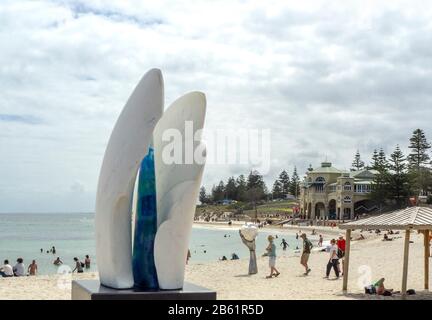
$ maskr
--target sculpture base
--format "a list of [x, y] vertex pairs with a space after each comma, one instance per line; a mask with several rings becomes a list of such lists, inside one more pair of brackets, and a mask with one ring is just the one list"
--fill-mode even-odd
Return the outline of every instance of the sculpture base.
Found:
[[163, 290], [145, 291], [137, 289], [115, 289], [102, 286], [98, 280], [74, 280], [72, 283], [72, 300], [216, 300], [216, 292], [190, 283], [185, 282], [183, 289], [173, 290]]

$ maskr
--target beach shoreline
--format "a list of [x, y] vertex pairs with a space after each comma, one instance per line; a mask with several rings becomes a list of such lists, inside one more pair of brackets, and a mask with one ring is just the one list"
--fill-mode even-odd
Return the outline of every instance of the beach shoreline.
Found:
[[[311, 234], [314, 229], [316, 234], [323, 234], [323, 235], [336, 237], [340, 234], [344, 234], [345, 232], [337, 227], [321, 226], [310, 226], [288, 225], [281, 226], [279, 225], [267, 225], [259, 229], [268, 232], [275, 231], [283, 233], [286, 232], [293, 235], [302, 231], [308, 235], [312, 235]], [[239, 230], [241, 226], [247, 222], [245, 221], [232, 221], [232, 225], [228, 225], [228, 222], [212, 222], [194, 221], [193, 227], [226, 230]], [[355, 235], [359, 233], [358, 231], [355, 231]]]
[[[320, 300], [327, 299], [337, 300], [356, 299], [400, 299], [401, 296], [387, 297], [364, 294], [364, 286], [382, 277], [386, 278], [385, 286], [400, 291], [401, 281], [403, 245], [403, 233], [396, 235], [393, 241], [386, 242], [373, 233], [366, 233], [366, 240], [352, 242], [352, 247], [350, 265], [350, 276], [348, 286], [348, 294], [342, 294], [342, 279], [334, 280], [334, 275], [330, 275], [330, 280], [323, 279], [328, 256], [328, 252], [313, 252], [310, 257], [309, 263], [312, 270], [309, 276], [303, 276], [304, 269], [299, 263], [300, 253], [293, 255], [284, 255], [282, 250], [278, 249], [277, 266], [281, 274], [278, 278], [268, 279], [264, 278], [268, 273], [268, 257], [257, 256], [258, 268], [258, 274], [250, 276], [247, 274], [248, 266], [248, 259], [221, 261], [191, 264], [186, 266], [185, 280], [216, 291], [219, 299], [223, 300], [228, 299], [288, 299], [293, 300], [316, 299]], [[98, 279], [98, 274], [94, 272], [64, 276], [58, 274], [16, 278], [0, 278], [0, 299], [59, 299], [66, 300], [71, 299], [70, 285], [71, 280], [82, 279]], [[423, 252], [422, 235], [414, 234], [412, 238], [413, 242], [410, 246], [410, 257], [408, 287], [416, 290], [417, 294], [407, 299], [432, 299], [431, 294], [422, 290], [423, 284], [423, 271], [422, 256]], [[265, 249], [259, 247], [259, 253]]]

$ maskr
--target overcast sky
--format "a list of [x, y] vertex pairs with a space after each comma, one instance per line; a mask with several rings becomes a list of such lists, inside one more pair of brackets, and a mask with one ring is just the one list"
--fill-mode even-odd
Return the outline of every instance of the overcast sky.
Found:
[[[310, 163], [315, 167], [326, 158], [341, 169], [348, 169], [357, 148], [367, 161], [374, 148], [383, 147], [388, 153], [399, 143], [405, 151], [412, 131], [420, 126], [432, 140], [432, 5], [422, 1], [333, 1], [133, 1], [32, 1], [0, 0], [0, 212], [93, 211], [96, 185], [103, 154], [112, 128], [125, 102], [142, 75], [150, 68], [159, 67], [164, 74], [166, 105], [187, 91], [198, 90], [206, 93], [208, 103], [206, 129], [248, 128], [271, 129], [271, 168], [265, 178], [269, 185], [282, 169], [292, 170], [296, 165], [302, 175]], [[248, 172], [249, 167], [212, 165], [206, 167], [203, 183], [208, 187], [229, 176]]]

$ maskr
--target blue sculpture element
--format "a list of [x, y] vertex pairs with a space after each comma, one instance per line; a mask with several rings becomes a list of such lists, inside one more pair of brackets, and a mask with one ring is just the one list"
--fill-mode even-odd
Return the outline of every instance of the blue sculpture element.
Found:
[[157, 211], [156, 186], [154, 156], [154, 149], [150, 145], [148, 153], [142, 161], [140, 170], [138, 183], [137, 206], [136, 213], [132, 264], [133, 270], [134, 284], [136, 287], [148, 289], [156, 289], [159, 287], [156, 269], [154, 259], [154, 242], [157, 229]]

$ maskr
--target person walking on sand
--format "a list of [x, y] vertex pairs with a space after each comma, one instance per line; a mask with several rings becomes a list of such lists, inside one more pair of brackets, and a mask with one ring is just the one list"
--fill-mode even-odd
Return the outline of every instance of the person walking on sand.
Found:
[[[340, 234], [336, 244], [337, 244], [338, 250], [338, 257], [342, 262], [342, 273], [340, 269], [339, 269], [339, 273], [342, 275], [343, 275], [344, 265], [344, 259], [346, 247], [346, 242], [342, 234]], [[338, 264], [339, 268], [340, 268], [340, 264]]]
[[276, 269], [275, 264], [276, 266], [276, 246], [274, 243], [274, 237], [271, 235], [269, 235], [268, 238], [269, 244], [266, 249], [269, 259], [270, 275], [265, 278], [272, 278], [274, 274], [275, 278], [276, 277], [280, 275], [280, 272]]
[[76, 271], [78, 272], [76, 273], [83, 273], [83, 266], [77, 257], [74, 257], [75, 264], [75, 268], [73, 269], [72, 273]]
[[336, 244], [336, 240], [334, 239], [331, 240], [330, 254], [330, 258], [327, 264], [326, 273], [326, 274], [325, 278], [328, 279], [332, 268], [332, 266], [336, 275], [336, 279], [340, 278], [339, 277], [339, 269], [338, 265], [339, 263], [339, 259], [337, 254], [338, 252], [338, 248]]
[[32, 260], [32, 262], [28, 267], [28, 272], [30, 276], [35, 276], [37, 272], [38, 268], [37, 263], [36, 265], [36, 260]]
[[85, 267], [86, 269], [90, 269], [91, 264], [91, 260], [88, 254], [87, 256], [86, 254], [85, 258], [85, 262], [84, 260]]
[[282, 239], [281, 246], [283, 246], [283, 251], [286, 251], [287, 247], [289, 246], [285, 239]]
[[8, 259], [4, 260], [4, 264], [1, 268], [0, 266], [0, 276], [5, 277], [13, 277], [14, 275], [12, 266], [10, 265]]
[[186, 261], [186, 263], [187, 265], [190, 258], [191, 258], [191, 254], [190, 249], [188, 249]]
[[308, 239], [306, 234], [304, 233], [300, 235], [303, 240], [303, 250], [300, 261], [300, 264], [304, 266], [305, 267], [305, 271], [304, 275], [308, 275], [309, 274], [311, 270], [308, 266], [308, 261], [311, 250], [313, 246], [310, 240]]

